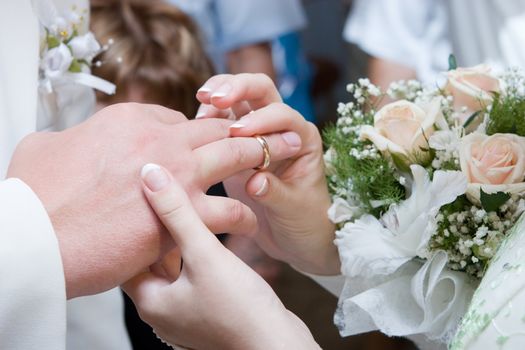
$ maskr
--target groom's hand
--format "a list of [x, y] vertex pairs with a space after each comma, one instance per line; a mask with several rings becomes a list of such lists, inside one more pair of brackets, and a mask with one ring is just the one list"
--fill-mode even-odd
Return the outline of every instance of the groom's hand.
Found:
[[[229, 138], [231, 121], [218, 119], [189, 121], [181, 114], [158, 106], [133, 104], [119, 104], [104, 109], [82, 124], [59, 133], [38, 133], [28, 136], [18, 147], [11, 162], [7, 177], [19, 178], [29, 185], [42, 201], [50, 216], [59, 242], [64, 268], [68, 298], [96, 293], [119, 285], [159, 259], [171, 246], [171, 241], [144, 198], [138, 176], [143, 165], [152, 162], [164, 165], [183, 185], [202, 219], [212, 232], [253, 233], [257, 226], [255, 215], [247, 206], [233, 199], [206, 196], [205, 192], [212, 185], [239, 171], [257, 166], [263, 161], [262, 148], [254, 138]], [[287, 144], [284, 138], [276, 134], [267, 138], [274, 159], [286, 158], [295, 154], [301, 146]]]

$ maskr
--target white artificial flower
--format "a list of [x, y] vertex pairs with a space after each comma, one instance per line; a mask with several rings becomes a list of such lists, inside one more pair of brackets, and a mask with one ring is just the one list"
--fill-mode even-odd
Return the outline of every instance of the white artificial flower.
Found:
[[69, 48], [65, 44], [61, 44], [56, 47], [45, 52], [41, 64], [47, 78], [56, 78], [62, 75], [67, 72], [73, 60], [73, 57]]
[[73, 33], [73, 23], [63, 17], [56, 17], [51, 24], [48, 29], [51, 35], [65, 39], [69, 38]]
[[459, 196], [465, 193], [467, 186], [466, 178], [460, 171], [435, 171], [432, 182], [424, 168], [418, 165], [411, 165], [414, 180], [409, 198], [397, 205], [392, 205], [388, 211], [384, 214], [380, 221], [371, 215], [365, 215], [352, 223], [347, 223], [341, 230], [337, 231], [335, 242], [339, 250], [343, 249], [348, 253], [341, 256], [343, 273], [348, 277], [359, 276], [369, 277], [376, 275], [391, 274], [404, 264], [415, 257], [425, 255], [429, 239], [436, 229], [436, 217], [440, 207], [453, 201]]
[[68, 44], [72, 51], [74, 57], [78, 59], [91, 60], [100, 50], [100, 45], [91, 31], [81, 36], [77, 36], [72, 39]]
[[361, 215], [362, 211], [359, 205], [355, 205], [354, 203], [349, 203], [348, 201], [338, 197], [334, 199], [332, 206], [328, 209], [328, 216], [331, 221], [336, 224], [339, 223], [351, 220]]

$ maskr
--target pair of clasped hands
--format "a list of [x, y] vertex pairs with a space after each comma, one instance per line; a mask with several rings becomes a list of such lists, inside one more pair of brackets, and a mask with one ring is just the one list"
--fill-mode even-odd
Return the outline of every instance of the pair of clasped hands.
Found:
[[[270, 255], [308, 273], [322, 275], [338, 274], [339, 268], [338, 254], [332, 242], [334, 229], [326, 214], [330, 201], [325, 182], [321, 139], [316, 127], [283, 103], [272, 81], [263, 74], [215, 75], [196, 93], [201, 105], [197, 119], [189, 121], [179, 113], [155, 105], [121, 104], [105, 108], [80, 125], [59, 133], [35, 133], [23, 140], [13, 156], [7, 176], [22, 179], [39, 196], [52, 221], [59, 243], [64, 269], [68, 298], [96, 293], [121, 285], [134, 301], [142, 318], [151, 325], [159, 337], [171, 344], [193, 349], [318, 349], [317, 345], [302, 322], [284, 307], [267, 283], [220, 243], [212, 233], [226, 232], [251, 236]], [[253, 171], [263, 160], [263, 148], [255, 135], [263, 135], [271, 155], [271, 166], [263, 171]], [[223, 180], [230, 198], [211, 197], [205, 194], [209, 187]]]

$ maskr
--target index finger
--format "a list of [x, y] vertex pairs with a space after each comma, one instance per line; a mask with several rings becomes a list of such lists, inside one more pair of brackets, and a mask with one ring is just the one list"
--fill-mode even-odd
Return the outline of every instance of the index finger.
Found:
[[193, 207], [189, 198], [182, 186], [176, 181], [166, 169], [154, 164], [148, 164], [142, 169], [141, 176], [143, 180], [144, 188], [144, 192], [151, 206], [157, 215], [169, 232], [175, 242], [179, 247], [184, 260], [190, 262], [195, 259], [204, 260], [209, 254], [210, 249], [214, 249], [219, 243], [213, 234], [205, 225]]
[[243, 73], [235, 75], [220, 75], [210, 78], [203, 86], [205, 92], [201, 92], [197, 93], [197, 98], [201, 103], [210, 104], [220, 109], [226, 109], [241, 101], [247, 101], [252, 110], [256, 110], [276, 102], [282, 102], [282, 99], [273, 81], [267, 75], [260, 73], [255, 74], [249, 73]]

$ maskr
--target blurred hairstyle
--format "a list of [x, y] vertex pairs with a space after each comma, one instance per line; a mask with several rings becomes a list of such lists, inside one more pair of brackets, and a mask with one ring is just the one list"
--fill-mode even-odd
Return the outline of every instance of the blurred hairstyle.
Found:
[[142, 102], [159, 104], [183, 112], [189, 119], [194, 116], [198, 107], [195, 97], [196, 90], [213, 74], [213, 69], [200, 40], [200, 34], [196, 25], [190, 18], [177, 8], [160, 0], [91, 0], [91, 29], [102, 45], [113, 42], [95, 61], [100, 61], [102, 65], [93, 67], [94, 74], [114, 83], [117, 85], [117, 95], [109, 96], [101, 94], [97, 96], [102, 103], [109, 104], [127, 101], [132, 93], [132, 89], [139, 89]]

